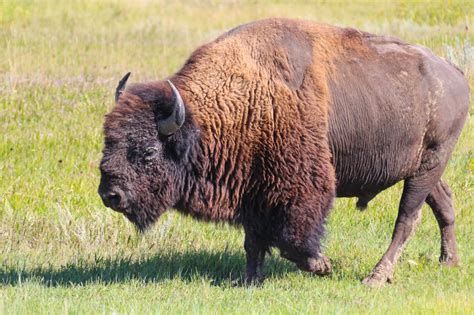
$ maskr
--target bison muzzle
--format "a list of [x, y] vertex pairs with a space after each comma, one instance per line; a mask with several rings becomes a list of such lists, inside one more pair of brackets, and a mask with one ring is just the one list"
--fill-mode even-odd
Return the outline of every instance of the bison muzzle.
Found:
[[322, 275], [331, 272], [331, 264], [321, 251], [320, 241], [324, 232], [324, 223], [335, 197], [359, 197], [358, 207], [363, 208], [380, 192], [403, 180], [404, 186], [391, 244], [364, 283], [377, 286], [391, 280], [395, 263], [418, 221], [423, 202], [431, 207], [441, 230], [441, 263], [456, 266], [458, 260], [454, 230], [454, 212], [451, 191], [441, 177], [466, 119], [469, 103], [469, 89], [462, 72], [424, 47], [408, 44], [396, 39], [307, 21], [283, 19], [270, 19], [239, 26], [197, 49], [179, 71], [165, 80], [138, 84], [125, 88], [129, 74], [121, 80], [116, 92], [116, 106], [105, 118], [104, 131], [105, 136], [99, 192], [106, 206], [122, 213], [143, 231], [170, 207], [200, 220], [229, 222], [244, 227], [247, 264], [246, 278], [249, 282], [261, 280], [265, 253], [272, 247], [278, 248], [282, 256], [295, 263], [300, 269]]

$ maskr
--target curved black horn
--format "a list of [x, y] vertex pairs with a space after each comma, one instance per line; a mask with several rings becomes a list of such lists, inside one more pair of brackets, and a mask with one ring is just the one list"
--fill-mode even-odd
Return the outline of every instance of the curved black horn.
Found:
[[171, 88], [173, 93], [174, 100], [171, 113], [167, 118], [162, 119], [158, 121], [158, 132], [163, 135], [168, 136], [173, 134], [183, 125], [185, 118], [185, 110], [184, 103], [181, 97], [179, 92], [170, 80], [167, 81]]
[[115, 95], [115, 99], [116, 103], [118, 101], [120, 96], [123, 92], [125, 88], [127, 81], [131, 73], [132, 72], [129, 72], [120, 80], [116, 89]]

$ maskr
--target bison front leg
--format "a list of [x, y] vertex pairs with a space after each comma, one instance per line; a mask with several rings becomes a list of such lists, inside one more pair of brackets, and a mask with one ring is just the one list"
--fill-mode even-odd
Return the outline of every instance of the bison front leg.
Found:
[[286, 245], [285, 247], [290, 249], [286, 250], [281, 250], [281, 256], [295, 263], [298, 268], [303, 271], [310, 272], [315, 274], [321, 276], [329, 275], [332, 271], [332, 267], [330, 262], [328, 258], [320, 252], [316, 253], [307, 253], [312, 251], [307, 248], [301, 248], [300, 246], [294, 245], [289, 247]]
[[311, 272], [317, 275], [322, 276], [328, 275], [332, 273], [332, 267], [330, 262], [328, 258], [322, 254], [317, 255], [317, 257], [310, 257], [295, 263], [300, 270]]
[[259, 284], [263, 282], [264, 277], [263, 272], [263, 268], [265, 257], [266, 252], [268, 247], [258, 240], [257, 236], [249, 229], [245, 229], [245, 237], [244, 246], [246, 253], [246, 257], [247, 263], [246, 267], [245, 284]]
[[[290, 218], [286, 221], [278, 247], [280, 248], [281, 256], [295, 263], [298, 268], [304, 271], [310, 272], [320, 276], [329, 275], [332, 271], [332, 267], [329, 260], [322, 252], [320, 241], [323, 235], [325, 217], [309, 216], [299, 216], [294, 218]], [[293, 211], [296, 213], [301, 213], [298, 211]], [[292, 215], [293, 212], [289, 211]]]

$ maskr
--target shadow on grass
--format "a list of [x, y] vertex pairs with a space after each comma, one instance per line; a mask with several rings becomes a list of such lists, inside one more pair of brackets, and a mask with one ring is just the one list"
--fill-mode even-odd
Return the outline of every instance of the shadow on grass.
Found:
[[[115, 283], [123, 283], [135, 280], [147, 283], [152, 282], [160, 282], [177, 278], [188, 282], [199, 278], [210, 281], [214, 285], [218, 286], [237, 282], [243, 278], [245, 267], [245, 258], [243, 253], [223, 252], [214, 252], [198, 251], [200, 252], [177, 253], [158, 255], [138, 260], [133, 260], [121, 257], [116, 259], [97, 259], [93, 262], [79, 262], [59, 268], [41, 268], [30, 270], [23, 270], [12, 267], [0, 267], [0, 283], [4, 285], [21, 285], [21, 283], [31, 281], [38, 282], [50, 287], [63, 286], [82, 285], [92, 283], [110, 284]], [[296, 270], [292, 265], [273, 256], [267, 258], [265, 269], [267, 277], [281, 275]]]

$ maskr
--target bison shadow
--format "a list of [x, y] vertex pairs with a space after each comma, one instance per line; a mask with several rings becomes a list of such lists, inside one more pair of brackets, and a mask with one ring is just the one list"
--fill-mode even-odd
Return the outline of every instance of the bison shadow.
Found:
[[[214, 252], [200, 251], [196, 252], [165, 254], [159, 254], [138, 260], [122, 257], [114, 259], [104, 259], [96, 258], [94, 262], [78, 262], [69, 264], [59, 268], [48, 267], [29, 270], [23, 270], [10, 267], [1, 267], [0, 272], [0, 283], [6, 285], [20, 285], [24, 282], [34, 281], [50, 287], [80, 285], [96, 283], [106, 284], [121, 283], [136, 280], [147, 283], [164, 281], [178, 278], [187, 282], [200, 278], [216, 286], [238, 284], [244, 275], [245, 265], [245, 258], [243, 253], [226, 251], [222, 252]], [[294, 266], [273, 255], [267, 258], [265, 270], [267, 277], [277, 277], [296, 270]]]

